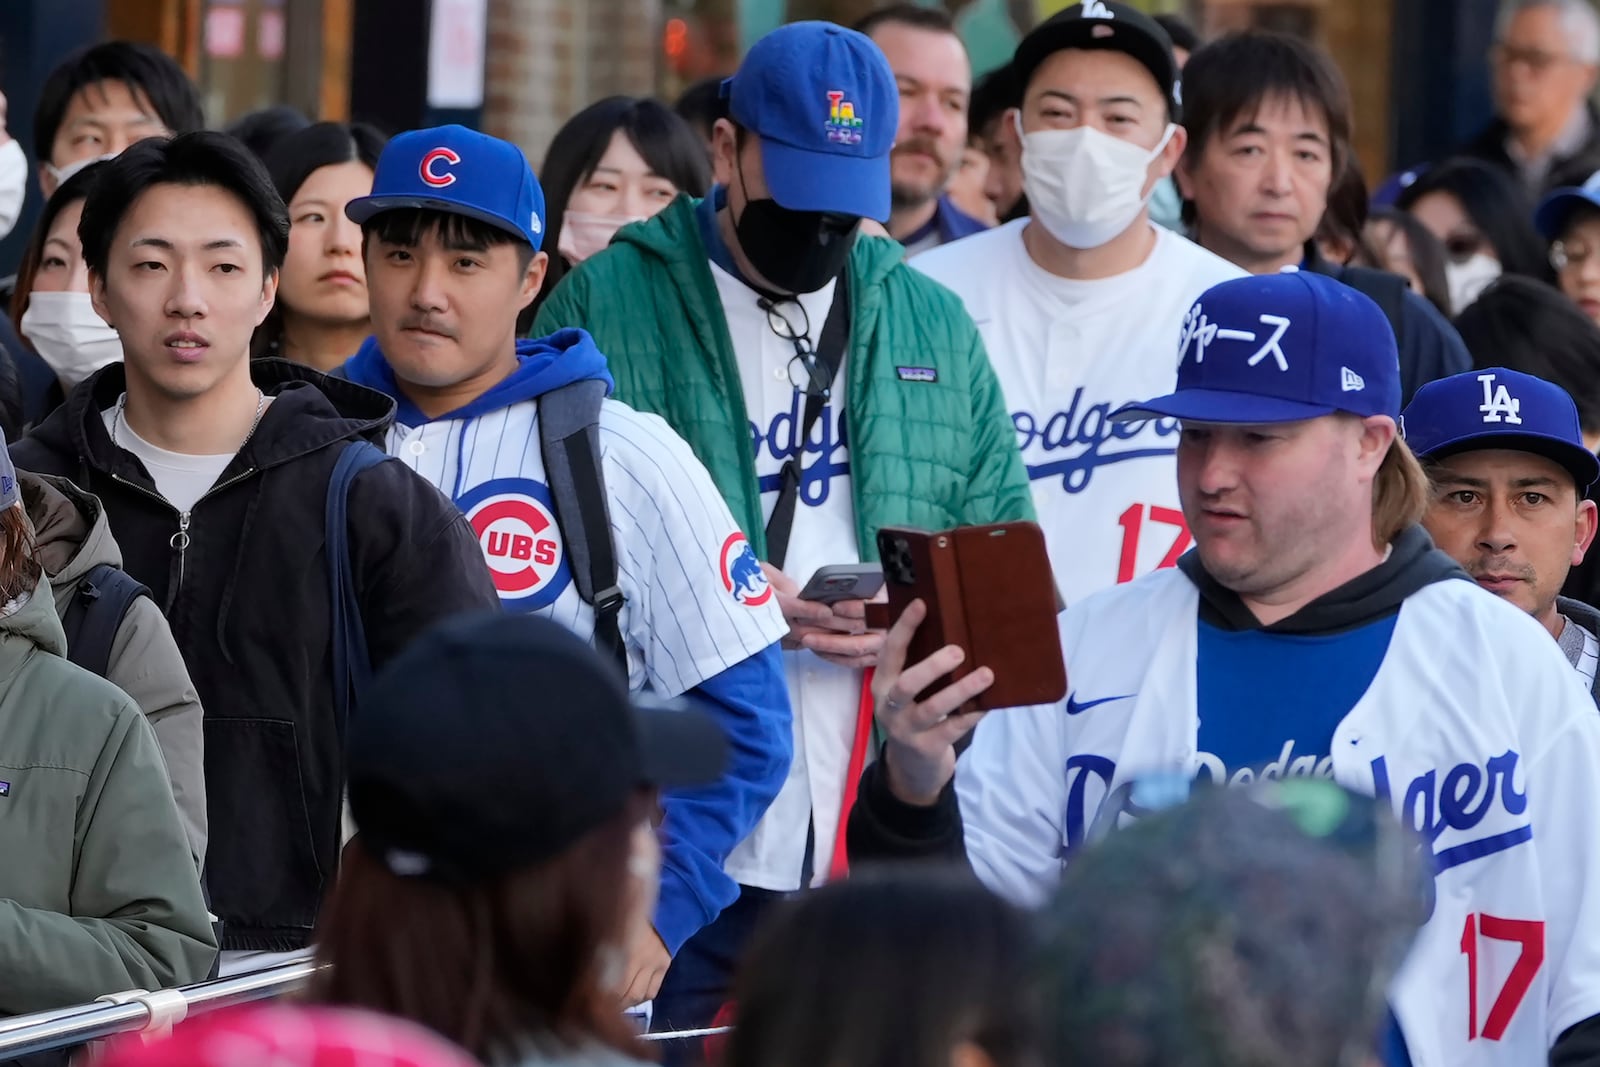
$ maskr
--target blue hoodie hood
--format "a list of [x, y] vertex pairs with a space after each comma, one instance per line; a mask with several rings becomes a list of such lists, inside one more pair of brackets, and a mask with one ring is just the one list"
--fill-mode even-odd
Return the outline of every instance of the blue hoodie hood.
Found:
[[564, 328], [543, 338], [516, 341], [517, 369], [478, 398], [459, 408], [430, 421], [399, 389], [393, 372], [375, 337], [369, 337], [354, 356], [335, 372], [355, 383], [386, 394], [397, 401], [396, 422], [410, 428], [432, 422], [481, 416], [536, 397], [576, 381], [595, 379], [605, 381], [609, 396], [615, 386], [604, 357], [589, 334], [580, 328]]

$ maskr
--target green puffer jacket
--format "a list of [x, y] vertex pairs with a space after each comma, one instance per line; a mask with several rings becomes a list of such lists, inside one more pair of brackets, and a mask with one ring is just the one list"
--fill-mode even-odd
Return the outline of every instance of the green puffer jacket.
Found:
[[0, 613], [0, 1016], [54, 1009], [133, 988], [153, 990], [204, 980], [217, 948], [197, 873], [154, 732], [134, 702], [113, 684], [65, 660], [66, 641], [46, 579], [30, 595]]
[[[929, 529], [1034, 518], [1029, 488], [1000, 388], [975, 326], [954, 294], [904, 264], [902, 246], [886, 238], [859, 237], [850, 257], [851, 341], [846, 363], [850, 469], [859, 545], [863, 560], [876, 560], [875, 531], [888, 524]], [[760, 558], [766, 551], [749, 416], [722, 305], [695, 215], [697, 202], [684, 195], [651, 220], [625, 227], [608, 249], [577, 266], [548, 297], [535, 321], [535, 334], [546, 334], [566, 325], [585, 328], [594, 336], [615, 378], [617, 398], [640, 410], [660, 414], [685, 438], [710, 472]], [[918, 368], [913, 380], [903, 380], [899, 368]]]

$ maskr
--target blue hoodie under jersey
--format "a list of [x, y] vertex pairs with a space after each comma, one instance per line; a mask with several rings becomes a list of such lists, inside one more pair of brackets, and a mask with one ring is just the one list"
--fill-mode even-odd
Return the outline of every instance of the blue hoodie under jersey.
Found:
[[[783, 785], [791, 754], [773, 752], [773, 735], [790, 738], [787, 692], [777, 643], [703, 682], [688, 694], [718, 719], [730, 742], [729, 763], [722, 778], [712, 786], [668, 793], [663, 798], [661, 891], [654, 926], [673, 955], [692, 934], [709, 923], [738, 896], [738, 886], [722, 869], [733, 848], [751, 832]], [[375, 337], [370, 339], [335, 373], [396, 399], [398, 424], [412, 428], [434, 421], [471, 420], [532, 399], [578, 380], [597, 379], [613, 385], [604, 358], [586, 330], [568, 328], [542, 338], [517, 341], [518, 368], [492, 388], [460, 408], [430, 421], [400, 390]], [[775, 731], [774, 718], [783, 718], [783, 730]]]

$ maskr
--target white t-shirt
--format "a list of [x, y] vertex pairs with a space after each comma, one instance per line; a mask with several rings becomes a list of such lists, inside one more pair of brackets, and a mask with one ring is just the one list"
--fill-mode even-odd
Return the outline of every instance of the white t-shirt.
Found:
[[1021, 237], [1028, 220], [1020, 220], [920, 255], [911, 264], [960, 295], [981, 333], [1010, 410], [1060, 590], [1070, 604], [1095, 591], [1172, 563], [1191, 543], [1177, 497], [1174, 451], [1178, 431], [1174, 419], [1113, 426], [1106, 416], [1128, 402], [1168, 393], [1175, 385], [1181, 324], [1192, 302], [1210, 286], [1245, 275], [1241, 269], [1172, 232], [1155, 227], [1155, 249], [1138, 268], [1107, 279], [1079, 282], [1050, 274], [1030, 259]]
[[134, 432], [123, 417], [119, 405], [102, 411], [103, 423], [118, 445], [138, 458], [150, 475], [158, 492], [181, 513], [188, 513], [194, 506], [216, 483], [222, 472], [234, 458], [237, 452], [219, 455], [190, 455], [168, 451], [146, 441]]
[[[708, 474], [681, 438], [661, 419], [607, 399], [600, 409], [598, 438], [621, 589], [627, 601], [618, 620], [628, 652], [630, 689], [675, 697], [770, 646], [788, 632], [774, 596], [747, 543]], [[396, 422], [386, 434], [387, 450], [452, 498], [475, 528], [503, 606], [510, 611], [537, 612], [590, 639], [595, 615], [574, 584], [543, 465], [536, 401], [528, 400], [478, 416], [407, 427]]]
[[[860, 701], [863, 672], [839, 667], [803, 650], [784, 652], [794, 723], [795, 756], [786, 783], [755, 832], [736, 848], [725, 868], [739, 883], [780, 892], [800, 888], [808, 824], [813, 828], [813, 885], [825, 878], [833, 851]], [[778, 496], [778, 474], [795, 448], [806, 399], [793, 383], [806, 381], [804, 375], [789, 376], [795, 345], [772, 330], [757, 293], [714, 263], [710, 266], [724, 309], [748, 410], [764, 522], [769, 517]], [[802, 587], [821, 565], [860, 563], [842, 402], [828, 403], [811, 431], [802, 463], [802, 478], [784, 571]], [[833, 301], [834, 281], [821, 290], [798, 297], [803, 319], [792, 301], [778, 306], [794, 327], [809, 326], [810, 345], [814, 351]], [[833, 396], [842, 398], [849, 373], [842, 361], [833, 384]]]

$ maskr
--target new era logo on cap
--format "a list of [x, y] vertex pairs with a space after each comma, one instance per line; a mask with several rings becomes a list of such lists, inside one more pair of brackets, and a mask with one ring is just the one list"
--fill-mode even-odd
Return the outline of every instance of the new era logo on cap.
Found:
[[1356, 392], [1365, 389], [1365, 381], [1359, 374], [1347, 367], [1341, 367], [1341, 387], [1343, 392]]

